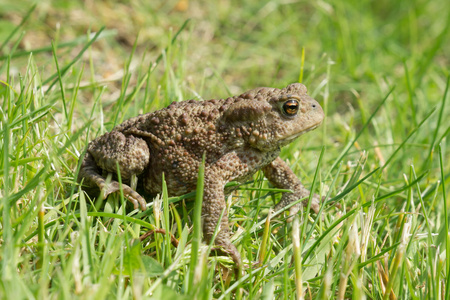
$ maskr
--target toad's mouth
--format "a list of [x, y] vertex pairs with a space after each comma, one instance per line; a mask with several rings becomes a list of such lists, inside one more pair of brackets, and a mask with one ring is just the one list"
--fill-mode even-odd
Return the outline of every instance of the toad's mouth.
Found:
[[315, 129], [320, 126], [322, 122], [320, 122], [308, 128], [304, 129], [303, 130], [292, 135], [286, 138], [281, 140], [281, 141], [283, 144], [287, 144], [294, 140], [300, 136], [306, 133]]

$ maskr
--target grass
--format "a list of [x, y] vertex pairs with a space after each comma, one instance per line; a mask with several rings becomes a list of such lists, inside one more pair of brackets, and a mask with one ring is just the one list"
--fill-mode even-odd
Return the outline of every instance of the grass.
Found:
[[[448, 91], [449, 87], [449, 10], [445, 1], [414, 1], [242, 2], [132, 1], [121, 2], [43, 1], [33, 6], [27, 1], [0, 4], [0, 83], [1, 135], [0, 186], [1, 199], [0, 258], [1, 273], [0, 298], [36, 298], [235, 299], [450, 299], [449, 227], [448, 222], [450, 168]], [[268, 211], [279, 198], [281, 191], [271, 188], [260, 174], [227, 199], [233, 238], [246, 266], [240, 279], [233, 277], [230, 257], [209, 255], [213, 247], [199, 242], [199, 205], [185, 199], [194, 195], [171, 198], [164, 194], [150, 203], [148, 211], [131, 210], [121, 195], [103, 201], [88, 198], [75, 183], [79, 160], [88, 142], [131, 116], [162, 108], [172, 101], [225, 97], [259, 86], [282, 87], [300, 78], [323, 107], [327, 115], [324, 125], [282, 149], [282, 156], [307, 187], [327, 197], [318, 215], [305, 210], [290, 224], [283, 213]]]

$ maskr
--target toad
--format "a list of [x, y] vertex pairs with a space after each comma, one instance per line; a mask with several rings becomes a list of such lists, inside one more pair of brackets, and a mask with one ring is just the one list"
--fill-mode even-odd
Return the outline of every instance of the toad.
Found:
[[[130, 182], [137, 179], [147, 193], [154, 194], [162, 193], [162, 174], [164, 173], [169, 196], [183, 195], [196, 189], [198, 170], [205, 152], [204, 197], [202, 207], [203, 233], [204, 239], [208, 242], [212, 239], [216, 226], [220, 225], [220, 229], [213, 243], [231, 256], [237, 267], [241, 264], [240, 254], [230, 240], [230, 231], [225, 198], [232, 190], [225, 187], [225, 183], [232, 181], [243, 183], [249, 180], [258, 170], [262, 170], [265, 176], [274, 187], [293, 191], [283, 193], [280, 201], [273, 209], [278, 210], [310, 194], [286, 163], [279, 157], [280, 147], [288, 144], [301, 135], [318, 127], [324, 118], [324, 113], [320, 105], [308, 95], [306, 87], [299, 83], [293, 83], [282, 89], [262, 87], [251, 90], [240, 95], [223, 99], [213, 99], [205, 101], [192, 100], [173, 103], [163, 109], [134, 117], [117, 126], [111, 131], [93, 140], [89, 144], [80, 169], [78, 179], [86, 187], [99, 189], [105, 198], [110, 194], [120, 192], [120, 187], [117, 178], [118, 168], [121, 176], [123, 194], [137, 208], [146, 209], [146, 200], [130, 186]], [[316, 213], [319, 209], [320, 200], [318, 195], [313, 195], [311, 207]], [[290, 215], [297, 213], [308, 200], [304, 200], [290, 208]], [[110, 172], [113, 176], [110, 182], [106, 178]]]

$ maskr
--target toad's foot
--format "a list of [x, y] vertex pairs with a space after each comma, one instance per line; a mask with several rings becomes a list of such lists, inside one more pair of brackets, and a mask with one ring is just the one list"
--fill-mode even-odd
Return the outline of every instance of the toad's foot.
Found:
[[[293, 217], [303, 208], [308, 206], [309, 198], [309, 197], [302, 201], [302, 202], [298, 203], [293, 206], [289, 208], [289, 216], [287, 220], [287, 222], [291, 222], [293, 221]], [[310, 209], [314, 211], [314, 213], [318, 213], [320, 209], [320, 205], [324, 198], [316, 194], [315, 193], [312, 197], [311, 202]], [[290, 203], [285, 203], [284, 201], [280, 201], [274, 208], [274, 212], [282, 209]]]
[[[122, 189], [124, 197], [128, 199], [133, 205], [135, 210], [136, 209], [141, 208], [141, 210], [146, 210], [146, 204], [147, 204], [144, 198], [129, 186], [125, 184], [122, 184]], [[113, 193], [120, 193], [120, 183], [116, 181], [113, 181], [108, 184], [106, 182], [102, 187], [102, 191], [104, 199], [106, 199], [108, 195], [112, 194]]]
[[219, 248], [218, 251], [221, 255], [222, 254], [230, 256], [234, 263], [235, 264], [234, 269], [236, 279], [240, 279], [242, 272], [242, 263], [240, 255], [236, 247], [230, 242], [228, 243], [222, 244], [218, 244], [217, 247]]

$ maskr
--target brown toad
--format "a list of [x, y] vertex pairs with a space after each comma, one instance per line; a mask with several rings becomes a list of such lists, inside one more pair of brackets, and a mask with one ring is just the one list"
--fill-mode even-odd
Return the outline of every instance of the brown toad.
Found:
[[[309, 196], [310, 192], [306, 189], [285, 162], [279, 158], [280, 148], [289, 143], [299, 136], [318, 127], [324, 118], [324, 113], [320, 105], [308, 95], [306, 87], [296, 82], [283, 89], [271, 88], [256, 88], [241, 95], [224, 99], [214, 99], [206, 101], [193, 101], [174, 102], [164, 109], [132, 118], [115, 127], [112, 131], [101, 136], [90, 142], [80, 170], [78, 178], [85, 186], [98, 188], [103, 191], [104, 197], [119, 191], [119, 183], [114, 179], [107, 184], [105, 175], [109, 173], [116, 174], [118, 164], [123, 182], [129, 183], [133, 177], [138, 179], [145, 190], [151, 194], [161, 193], [163, 171], [170, 196], [182, 195], [196, 189], [198, 168], [202, 160], [203, 153], [206, 153], [204, 196], [202, 211], [204, 237], [209, 243], [222, 213], [224, 213], [215, 243], [231, 256], [238, 268], [240, 264], [240, 256], [235, 246], [231, 243], [225, 197], [230, 191], [223, 188], [228, 181], [247, 182], [255, 172], [261, 169], [270, 182], [277, 188], [290, 189], [294, 193], [284, 193], [280, 201], [274, 208], [278, 210], [299, 199]], [[146, 209], [146, 200], [128, 185], [122, 184], [123, 193], [133, 203], [135, 208]], [[319, 208], [319, 197], [314, 195], [311, 208], [317, 212]], [[290, 208], [290, 215], [297, 213], [303, 204], [300, 203]]]

